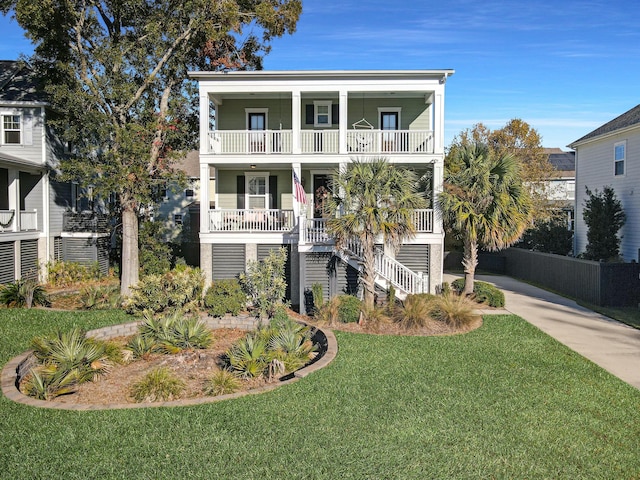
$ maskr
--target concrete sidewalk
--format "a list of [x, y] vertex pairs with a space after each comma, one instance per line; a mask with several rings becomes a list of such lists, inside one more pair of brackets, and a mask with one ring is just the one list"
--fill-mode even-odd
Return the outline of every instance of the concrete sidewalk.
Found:
[[[507, 311], [521, 317], [541, 330], [600, 366], [614, 375], [640, 390], [640, 330], [628, 326], [580, 306], [576, 302], [506, 276], [488, 276], [478, 275], [475, 279], [494, 284], [504, 292]], [[461, 275], [444, 274], [444, 281], [451, 282]]]

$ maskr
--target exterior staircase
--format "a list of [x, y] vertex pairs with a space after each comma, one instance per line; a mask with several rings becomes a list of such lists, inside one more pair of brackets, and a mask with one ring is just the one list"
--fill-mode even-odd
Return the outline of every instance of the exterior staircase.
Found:
[[[391, 285], [396, 289], [396, 297], [402, 300], [409, 294], [428, 293], [429, 289], [429, 279], [427, 274], [414, 272], [401, 263], [385, 254], [382, 249], [376, 247], [375, 256], [375, 261], [376, 285], [387, 291]], [[338, 256], [344, 261], [353, 267], [359, 269], [361, 268], [362, 252], [361, 245], [357, 242], [352, 242], [342, 250], [337, 252]]]

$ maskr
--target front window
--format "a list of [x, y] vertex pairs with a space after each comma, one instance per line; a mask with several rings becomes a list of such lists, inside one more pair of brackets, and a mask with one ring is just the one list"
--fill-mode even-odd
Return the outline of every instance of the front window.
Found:
[[3, 115], [3, 144], [21, 144], [21, 119], [20, 115]]
[[329, 127], [332, 123], [331, 113], [332, 107], [332, 101], [314, 101], [314, 126], [319, 127]]
[[249, 209], [264, 209], [268, 208], [268, 179], [266, 175], [247, 175], [246, 180], [247, 204]]
[[619, 176], [624, 174], [626, 154], [626, 141], [622, 142], [619, 142], [614, 145], [614, 175]]

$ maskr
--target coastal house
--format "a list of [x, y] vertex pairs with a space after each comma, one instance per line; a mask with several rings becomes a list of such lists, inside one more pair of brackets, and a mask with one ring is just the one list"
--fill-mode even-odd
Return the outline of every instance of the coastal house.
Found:
[[585, 251], [587, 240], [587, 229], [582, 213], [587, 196], [586, 189], [602, 191], [603, 187], [608, 186], [612, 187], [624, 210], [627, 220], [620, 232], [621, 240], [620, 251], [625, 262], [640, 260], [640, 104], [631, 109], [570, 144], [569, 147], [576, 150], [576, 216], [574, 242], [574, 252], [578, 254]]
[[546, 148], [544, 150], [548, 157], [549, 162], [553, 165], [554, 170], [551, 178], [547, 180], [547, 196], [551, 208], [560, 209], [564, 214], [567, 224], [567, 229], [573, 231], [575, 220], [575, 151], [564, 151], [558, 148]]
[[326, 298], [342, 293], [358, 294], [358, 254], [354, 251], [336, 251], [333, 240], [326, 232], [326, 213], [323, 207], [335, 172], [355, 158], [385, 157], [392, 163], [412, 169], [420, 176], [430, 179], [430, 208], [413, 213], [418, 234], [395, 251], [383, 245], [377, 251], [377, 276], [382, 290], [392, 284], [400, 294], [435, 291], [442, 281], [443, 231], [435, 200], [442, 187], [444, 152], [444, 102], [446, 81], [454, 70], [417, 70], [413, 71], [287, 71], [191, 72], [189, 76], [199, 82], [200, 126], [199, 164], [200, 168], [200, 265], [208, 284], [217, 279], [231, 278], [244, 271], [249, 261], [262, 259], [273, 249], [284, 247], [288, 253], [286, 269], [289, 300], [304, 312], [305, 294], [315, 284], [321, 284]]

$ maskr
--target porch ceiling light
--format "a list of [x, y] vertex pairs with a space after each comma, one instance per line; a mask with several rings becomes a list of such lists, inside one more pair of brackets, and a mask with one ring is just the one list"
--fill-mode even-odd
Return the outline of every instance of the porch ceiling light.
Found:
[[256, 168], [256, 164], [251, 164], [250, 167], [251, 169], [255, 169]]

